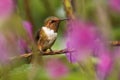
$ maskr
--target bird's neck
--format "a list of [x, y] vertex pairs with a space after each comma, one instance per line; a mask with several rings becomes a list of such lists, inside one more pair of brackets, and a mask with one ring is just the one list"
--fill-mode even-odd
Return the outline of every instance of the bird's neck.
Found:
[[44, 26], [50, 29], [55, 31], [53, 32], [57, 32], [58, 30], [58, 25], [46, 25]]

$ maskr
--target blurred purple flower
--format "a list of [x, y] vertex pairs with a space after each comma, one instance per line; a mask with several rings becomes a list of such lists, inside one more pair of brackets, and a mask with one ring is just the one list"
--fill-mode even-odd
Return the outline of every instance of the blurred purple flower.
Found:
[[105, 53], [106, 54], [103, 54], [98, 57], [99, 61], [97, 64], [97, 75], [100, 80], [106, 80], [107, 75], [108, 75], [112, 68], [112, 59], [110, 55]]
[[50, 60], [46, 63], [46, 70], [48, 74], [52, 79], [56, 79], [57, 78], [57, 80], [58, 80], [58, 78], [64, 77], [64, 76], [68, 74], [69, 71], [66, 65], [61, 62], [60, 60], [52, 59]]
[[106, 80], [107, 75], [108, 75], [112, 68], [113, 61], [112, 60], [112, 53], [111, 55], [112, 51], [110, 51], [109, 47], [109, 43], [107, 43], [107, 42], [104, 38], [103, 39], [100, 35], [99, 38], [95, 41], [94, 48], [93, 47], [95, 57], [98, 59], [98, 63], [96, 65], [96, 69], [97, 75], [99, 79], [100, 80]]
[[71, 49], [75, 51], [71, 53], [68, 53], [66, 54], [68, 59], [72, 62], [80, 61], [81, 60], [85, 58], [86, 57], [88, 56], [86, 55], [92, 55], [90, 54], [92, 50], [92, 49], [94, 46], [95, 40], [97, 39], [97, 35], [95, 27], [91, 24], [90, 23], [86, 23], [82, 21], [78, 20], [74, 21], [70, 21], [68, 24], [68, 29], [66, 39], [67, 37], [67, 48], [71, 50]]
[[113, 54], [114, 58], [115, 59], [120, 59], [120, 47], [118, 46], [116, 47], [114, 47], [114, 56]]
[[0, 0], [0, 17], [8, 17], [12, 12], [14, 7], [13, 0]]
[[25, 53], [29, 53], [30, 52], [30, 48], [29, 50], [28, 45], [26, 41], [22, 39], [19, 39], [18, 42], [18, 47], [21, 54]]
[[112, 65], [112, 59], [110, 54], [111, 54], [108, 46], [107, 45], [106, 41], [104, 40], [100, 34], [100, 30], [99, 32], [98, 29], [96, 29], [94, 25], [81, 21], [78, 20], [70, 22], [68, 24], [68, 29], [66, 39], [67, 37], [67, 46], [68, 50], [73, 50], [73, 52], [72, 53], [68, 53], [66, 54], [68, 59], [72, 62], [78, 62], [80, 61], [88, 58], [88, 56], [93, 56], [94, 54], [94, 57], [98, 58], [99, 62], [98, 61], [96, 68], [97, 68], [96, 72], [97, 71], [99, 77], [105, 78], [106, 75], [110, 72]]
[[32, 27], [31, 23], [27, 21], [23, 21], [23, 25], [30, 39], [33, 40], [32, 29]]
[[107, 45], [108, 44], [104, 41], [106, 40], [103, 40], [101, 37], [100, 39], [96, 40], [96, 43], [94, 47], [94, 51], [95, 55], [98, 59], [99, 60], [96, 67], [97, 68], [97, 72], [98, 76], [100, 79], [100, 80], [104, 80], [109, 73], [111, 71], [113, 62], [112, 61], [112, 53], [111, 55], [112, 51], [111, 52], [109, 48], [109, 44]]
[[[28, 43], [26, 42], [27, 41], [21, 38], [19, 38], [17, 44], [18, 44], [18, 48], [21, 54], [22, 53], [29, 53], [31, 51], [28, 46]], [[31, 24], [27, 21], [23, 21], [23, 26], [25, 30], [27, 33], [29, 39], [32, 40], [33, 40], [32, 29], [32, 28]]]
[[111, 8], [114, 10], [118, 11], [119, 13], [120, 11], [120, 0], [109, 0], [111, 1], [108, 0]]

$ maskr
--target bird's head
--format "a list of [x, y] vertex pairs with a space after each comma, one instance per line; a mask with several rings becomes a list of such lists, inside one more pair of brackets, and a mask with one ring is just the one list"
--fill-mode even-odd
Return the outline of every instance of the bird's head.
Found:
[[44, 25], [44, 26], [54, 30], [55, 31], [57, 31], [59, 26], [59, 23], [62, 21], [67, 20], [69, 19], [60, 19], [57, 17], [52, 16], [50, 17], [49, 17], [45, 20]]

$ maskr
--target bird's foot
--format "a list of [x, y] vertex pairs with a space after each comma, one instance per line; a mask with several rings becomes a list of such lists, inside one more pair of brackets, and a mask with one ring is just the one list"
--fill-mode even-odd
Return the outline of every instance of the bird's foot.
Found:
[[44, 51], [41, 50], [40, 53], [43, 54], [44, 54]]
[[48, 50], [51, 50], [49, 51], [53, 53], [54, 52], [51, 48]]

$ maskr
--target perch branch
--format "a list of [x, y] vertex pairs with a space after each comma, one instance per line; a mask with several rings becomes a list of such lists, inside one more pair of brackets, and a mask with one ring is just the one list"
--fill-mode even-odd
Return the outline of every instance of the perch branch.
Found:
[[[40, 53], [40, 56], [42, 53], [43, 56], [50, 55], [51, 55], [64, 54], [69, 52], [73, 52], [73, 50], [70, 51], [66, 49], [61, 50], [51, 51], [49, 51]], [[19, 56], [20, 57], [15, 57], [11, 58], [12, 60], [17, 58], [21, 59], [19, 58], [27, 58], [32, 56], [33, 54], [31, 51], [30, 53], [26, 53]]]
[[120, 46], [120, 41], [112, 41], [109, 43], [113, 46]]
[[[73, 50], [69, 51], [66, 49], [62, 49], [64, 50], [60, 50], [52, 51], [42, 52], [43, 57], [45, 55], [53, 55], [62, 54], [70, 52], [73, 52], [71, 51]], [[27, 53], [20, 56], [22, 57], [28, 57], [33, 55], [33, 53], [31, 52], [29, 53]]]
[[[66, 53], [73, 52], [73, 50], [72, 50], [62, 49], [64, 50], [59, 50], [49, 51], [41, 53], [40, 52], [40, 56], [42, 53], [42, 56], [53, 55], [65, 54]], [[27, 53], [25, 53], [21, 55], [19, 57], [17, 56], [10, 59], [23, 58], [27, 58], [32, 56], [34, 54], [31, 52]], [[120, 41], [110, 41], [109, 44], [110, 42], [111, 46], [120, 46]]]

